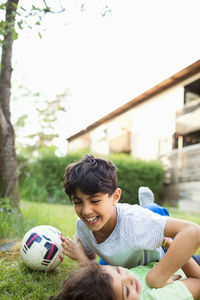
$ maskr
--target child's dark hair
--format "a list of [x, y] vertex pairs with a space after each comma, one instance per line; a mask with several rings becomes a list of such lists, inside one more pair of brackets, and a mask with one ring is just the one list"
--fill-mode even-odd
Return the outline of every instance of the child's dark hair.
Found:
[[93, 195], [97, 193], [102, 193], [107, 194], [110, 196], [113, 194], [117, 187], [117, 174], [115, 165], [111, 161], [99, 158], [95, 158], [94, 156], [86, 154], [80, 161], [68, 165], [65, 171], [64, 180], [64, 187], [66, 194], [70, 197], [75, 194], [77, 188], [81, 189], [81, 192], [87, 195]]
[[71, 274], [65, 281], [62, 288], [60, 293], [56, 296], [50, 296], [49, 300], [105, 300], [115, 300], [114, 291], [112, 285], [112, 277], [104, 271], [102, 267], [95, 263], [93, 263], [88, 266], [82, 268], [76, 272]]

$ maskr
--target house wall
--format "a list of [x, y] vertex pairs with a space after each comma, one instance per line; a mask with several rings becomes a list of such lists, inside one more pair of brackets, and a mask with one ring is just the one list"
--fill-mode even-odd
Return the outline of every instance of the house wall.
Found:
[[76, 139], [71, 140], [73, 141], [68, 142], [68, 152], [73, 152], [77, 151], [81, 149], [90, 148], [90, 133], [87, 132], [87, 133], [81, 136], [76, 138]]
[[176, 149], [169, 153], [165, 155], [161, 155], [160, 158], [167, 172], [166, 177], [163, 193], [163, 199], [170, 204], [178, 203], [179, 208], [183, 210], [200, 210], [200, 144], [188, 146], [182, 149]]
[[108, 138], [108, 134], [107, 123], [104, 123], [90, 132], [91, 142], [90, 146], [91, 152], [95, 153], [99, 153], [104, 155], [108, 155], [109, 153], [109, 149]]
[[170, 177], [168, 183], [175, 183], [184, 182], [199, 181], [200, 179], [200, 144], [194, 144], [196, 145], [191, 145], [183, 148], [181, 149], [174, 149], [172, 152], [165, 155], [161, 155], [159, 158], [162, 162], [166, 170], [170, 173]]
[[173, 143], [173, 135], [176, 130], [176, 112], [182, 109], [184, 105], [184, 86], [189, 83], [199, 78], [200, 74], [198, 74], [190, 78], [179, 84], [134, 107], [132, 110], [132, 117], [133, 123], [131, 144], [132, 142], [132, 156], [135, 158], [139, 158], [147, 160], [152, 159], [157, 159], [161, 155], [165, 153], [169, 153], [172, 151]]
[[182, 86], [177, 86], [166, 91], [135, 107], [132, 111], [133, 126], [132, 129], [132, 156], [135, 158], [139, 158], [147, 160], [152, 159], [156, 159], [161, 151], [172, 151], [172, 136], [175, 132], [176, 116], [176, 111], [180, 109], [183, 105], [183, 99], [184, 91]]
[[91, 131], [90, 135], [91, 141], [91, 152], [107, 155], [111, 152], [124, 152], [129, 153], [131, 150], [130, 135], [132, 128], [132, 117], [130, 111], [129, 111], [114, 118], [109, 121], [104, 123], [98, 127]]
[[172, 151], [173, 143], [173, 135], [176, 130], [176, 112], [182, 109], [184, 104], [184, 86], [199, 78], [200, 77], [200, 73], [199, 73], [169, 89], [135, 106], [128, 111], [102, 124], [83, 135], [76, 138], [69, 142], [69, 152], [84, 148], [90, 148], [92, 152], [102, 154], [108, 155], [110, 151], [115, 152], [128, 152], [129, 147], [133, 157], [148, 160], [153, 159], [157, 159], [159, 156]]

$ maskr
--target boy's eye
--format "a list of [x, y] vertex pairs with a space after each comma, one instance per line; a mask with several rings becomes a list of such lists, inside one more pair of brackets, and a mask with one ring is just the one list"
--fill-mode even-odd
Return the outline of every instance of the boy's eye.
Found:
[[118, 274], [119, 273], [120, 275], [120, 269], [116, 266], [114, 266], [114, 267]]
[[74, 205], [81, 205], [82, 203], [82, 201], [74, 200], [72, 201]]
[[92, 200], [91, 203], [95, 204], [96, 203], [100, 202], [100, 200]]
[[126, 292], [126, 297], [127, 299], [130, 293], [129, 288], [127, 286], [125, 290]]

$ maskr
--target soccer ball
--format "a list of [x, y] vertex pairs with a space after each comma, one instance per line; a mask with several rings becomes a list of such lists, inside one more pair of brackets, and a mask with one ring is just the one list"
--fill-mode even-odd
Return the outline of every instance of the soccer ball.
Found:
[[63, 260], [64, 254], [63, 256], [61, 242], [62, 242], [61, 233], [58, 229], [49, 225], [41, 225], [33, 228], [26, 233], [23, 239], [20, 252], [22, 259], [27, 266], [32, 269], [35, 270], [51, 271], [58, 267], [58, 266]]

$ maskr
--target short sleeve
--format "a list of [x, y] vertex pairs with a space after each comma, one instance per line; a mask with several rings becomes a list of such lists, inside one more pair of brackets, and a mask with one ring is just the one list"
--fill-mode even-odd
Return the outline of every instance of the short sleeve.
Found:
[[168, 218], [168, 216], [162, 216], [157, 214], [153, 212], [148, 209], [137, 206], [138, 207], [134, 208], [132, 216], [128, 217], [126, 226], [128, 226], [129, 236], [132, 241], [132, 244], [134, 244], [136, 248], [146, 250], [154, 250], [162, 245], [163, 240], [164, 236], [164, 231]]

